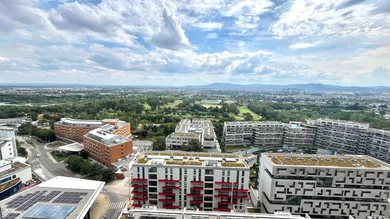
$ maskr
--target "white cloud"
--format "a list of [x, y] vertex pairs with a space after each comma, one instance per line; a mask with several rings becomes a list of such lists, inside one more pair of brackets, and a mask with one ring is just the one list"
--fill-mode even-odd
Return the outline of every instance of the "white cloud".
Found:
[[206, 35], [206, 38], [209, 39], [214, 39], [218, 38], [218, 34], [216, 33], [210, 33]]
[[223, 27], [223, 23], [219, 22], [198, 22], [200, 23], [196, 23], [193, 25], [205, 31], [210, 31], [218, 29], [221, 29]]
[[294, 44], [288, 47], [291, 49], [304, 49], [308, 48], [315, 47], [316, 44], [314, 43], [315, 44], [311, 43], [303, 43], [302, 42]]
[[168, 8], [165, 8], [163, 12], [163, 19], [162, 26], [159, 33], [153, 36], [150, 41], [152, 44], [158, 47], [165, 48], [173, 50], [178, 50], [190, 47], [190, 45], [189, 41], [184, 32], [183, 27], [182, 29], [180, 20], [171, 13]]

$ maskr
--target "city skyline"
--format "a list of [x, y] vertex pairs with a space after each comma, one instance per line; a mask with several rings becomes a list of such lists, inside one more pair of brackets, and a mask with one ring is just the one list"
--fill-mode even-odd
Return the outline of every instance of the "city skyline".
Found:
[[165, 86], [200, 85], [215, 83], [254, 84], [294, 84], [317, 83], [340, 85], [373, 86], [389, 86], [390, 68], [388, 61], [390, 56], [390, 3], [385, 0], [347, 0], [317, 1], [299, 0], [295, 1], [281, 0], [240, 0], [167, 1], [85, 0], [78, 1], [66, 0], [26, 0], [4, 1], [0, 0], [0, 7], [0, 83], [69, 83], [99, 85], [161, 85]]

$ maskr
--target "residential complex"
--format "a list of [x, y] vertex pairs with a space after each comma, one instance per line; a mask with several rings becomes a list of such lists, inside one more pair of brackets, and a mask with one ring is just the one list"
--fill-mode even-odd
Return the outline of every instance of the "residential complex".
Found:
[[12, 159], [18, 156], [17, 148], [16, 143], [14, 130], [12, 128], [4, 127], [0, 127], [0, 160], [7, 160]]
[[93, 120], [79, 120], [67, 118], [62, 118], [60, 121], [55, 123], [55, 125], [54, 130], [56, 135], [59, 139], [63, 138], [68, 139], [75, 141], [82, 142], [83, 138], [83, 136], [94, 129], [98, 128], [98, 127], [102, 126], [102, 122], [101, 121]]
[[0, 202], [2, 218], [7, 219], [20, 219], [41, 218], [72, 219], [90, 219], [90, 209], [102, 189], [104, 185], [104, 182], [58, 176], [56, 177], [10, 197]]
[[[121, 159], [123, 159], [133, 152], [133, 143], [131, 137], [130, 130], [127, 132], [117, 126], [106, 124], [101, 127], [93, 130], [84, 135], [83, 143], [84, 145], [84, 150], [87, 151], [90, 157], [105, 165], [109, 167], [113, 167], [112, 163], [114, 163]], [[130, 139], [114, 133], [119, 133], [130, 136]], [[125, 130], [130, 129], [127, 124]]]
[[132, 167], [131, 194], [131, 205], [134, 207], [141, 207], [144, 205], [154, 205], [159, 208], [170, 209], [183, 209], [186, 207], [196, 207], [200, 210], [211, 211], [230, 211], [234, 209], [238, 211], [244, 211], [249, 200], [249, 167], [244, 161], [242, 155], [230, 154], [221, 154], [178, 152], [144, 152]]
[[261, 146], [265, 149], [274, 149], [286, 146], [307, 147], [315, 150], [320, 149], [325, 149], [342, 154], [360, 154], [369, 155], [390, 163], [390, 132], [387, 131], [369, 128], [368, 124], [357, 123], [348, 121], [344, 121], [324, 119], [310, 120], [304, 123], [294, 122], [287, 124], [276, 122], [244, 121], [246, 122], [228, 122], [224, 123], [223, 138], [224, 145], [238, 145], [236, 146], [246, 145], [250, 146], [255, 145]]
[[22, 184], [32, 179], [32, 173], [31, 166], [27, 164], [24, 163], [1, 160], [0, 163], [0, 200], [2, 200], [18, 192], [22, 186]]
[[182, 146], [187, 144], [191, 139], [198, 140], [202, 145], [204, 149], [215, 149], [216, 151], [220, 151], [219, 143], [218, 143], [216, 135], [214, 131], [214, 127], [211, 120], [207, 119], [197, 118], [191, 119], [184, 119], [179, 122], [175, 129], [175, 132], [170, 134], [166, 138], [166, 145], [167, 149], [176, 150], [180, 150]]
[[124, 211], [122, 215], [130, 219], [185, 219], [183, 218], [190, 219], [188, 218], [195, 219], [310, 219], [310, 217], [306, 215], [304, 217], [297, 215], [293, 215], [289, 213], [283, 212], [278, 212], [270, 214], [251, 213], [237, 212], [224, 212], [219, 211], [207, 212], [199, 211], [194, 209], [188, 208], [182, 210], [174, 209], [160, 209], [155, 206], [143, 206], [143, 208], [135, 208], [128, 211]]
[[263, 153], [260, 160], [259, 185], [259, 194], [261, 206], [265, 212], [286, 211], [296, 214], [307, 214], [314, 217], [328, 218], [332, 217], [347, 217], [350, 215], [358, 219], [365, 219], [369, 216], [389, 216], [390, 180], [390, 165], [377, 159], [364, 155], [346, 155], [342, 156], [332, 155], [307, 155]]

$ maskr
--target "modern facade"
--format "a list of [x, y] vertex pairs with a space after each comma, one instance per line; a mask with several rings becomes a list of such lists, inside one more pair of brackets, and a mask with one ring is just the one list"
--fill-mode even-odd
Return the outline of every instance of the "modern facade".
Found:
[[369, 216], [389, 216], [390, 180], [390, 165], [377, 159], [364, 155], [346, 155], [342, 156], [332, 155], [308, 155], [286, 154], [270, 154], [263, 153], [260, 160], [259, 181], [259, 196], [262, 209], [266, 212], [286, 211], [295, 214], [306, 214], [316, 218], [346, 218], [350, 215], [357, 219], [365, 219]]
[[8, 197], [13, 195], [19, 191], [22, 186], [22, 184], [32, 179], [32, 175], [31, 166], [27, 164], [18, 162], [14, 162], [2, 160], [1, 162], [0, 160], [0, 200], [2, 200]]
[[282, 138], [283, 145], [293, 146], [308, 147], [312, 147], [314, 144], [316, 133], [317, 127], [306, 124], [303, 124], [299, 122], [291, 122], [290, 124], [285, 126], [284, 130], [283, 139]]
[[244, 211], [249, 200], [249, 167], [244, 161], [242, 155], [230, 154], [220, 154], [180, 152], [144, 152], [132, 166], [131, 193], [131, 205], [134, 207], [141, 207], [144, 205], [154, 205], [159, 208], [170, 209], [183, 209], [186, 207], [196, 207], [200, 210], [209, 211], [225, 211], [229, 212], [234, 209], [238, 211]]
[[180, 210], [176, 209], [160, 209], [155, 206], [145, 206], [142, 208], [135, 208], [128, 211], [124, 211], [122, 215], [130, 219], [180, 219], [184, 218], [201, 219], [311, 219], [308, 215], [303, 216], [295, 215], [285, 212], [278, 212], [270, 214], [251, 213], [237, 212], [227, 212], [219, 211], [207, 212], [199, 211], [192, 209], [186, 209]]
[[167, 149], [176, 150], [180, 150], [182, 145], [186, 145], [192, 139], [198, 140], [202, 145], [204, 149], [216, 149], [216, 151], [220, 151], [220, 149], [216, 134], [215, 135], [214, 127], [211, 120], [207, 119], [197, 118], [191, 119], [184, 119], [179, 122], [175, 129], [175, 132], [170, 134], [166, 138], [166, 145]]
[[[116, 134], [112, 134], [121, 129], [115, 129], [113, 125], [107, 124], [99, 128], [93, 130], [84, 135], [83, 142], [84, 146], [84, 150], [88, 152], [89, 156], [99, 162], [109, 167], [113, 167], [112, 163], [114, 163], [121, 159], [123, 159], [133, 152], [133, 146], [130, 134], [130, 139]], [[125, 132], [120, 131], [124, 134]]]
[[27, 122], [31, 122], [31, 119], [27, 117], [22, 117], [18, 118], [12, 118], [4, 119], [0, 119], [0, 126], [7, 125], [16, 125], [16, 126]]
[[83, 136], [94, 129], [98, 128], [98, 127], [102, 126], [102, 121], [92, 120], [79, 120], [67, 118], [62, 118], [60, 121], [55, 123], [55, 125], [54, 129], [55, 133], [58, 138], [62, 138], [69, 139], [74, 141], [81, 142], [83, 141]]
[[22, 192], [16, 194], [0, 202], [3, 216], [4, 219], [16, 219], [39, 218], [73, 219], [90, 219], [90, 209], [100, 192], [103, 188], [104, 182], [58, 176], [45, 182], [44, 182]]
[[14, 130], [12, 128], [4, 127], [0, 127], [0, 160], [9, 160], [14, 158], [18, 156], [17, 148], [16, 143]]

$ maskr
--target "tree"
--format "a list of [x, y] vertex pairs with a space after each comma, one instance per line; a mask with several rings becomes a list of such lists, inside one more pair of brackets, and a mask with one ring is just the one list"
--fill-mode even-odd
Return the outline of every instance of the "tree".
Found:
[[250, 121], [254, 120], [253, 115], [249, 113], [244, 113], [243, 116], [244, 114], [244, 118], [246, 121]]
[[165, 138], [162, 136], [158, 137], [153, 141], [153, 150], [163, 151], [166, 150]]
[[87, 151], [83, 150], [80, 152], [80, 156], [84, 159], [88, 159], [88, 155], [89, 155]]
[[105, 168], [104, 168], [101, 173], [102, 178], [101, 179], [102, 181], [107, 182], [111, 181], [115, 179], [115, 174], [111, 169]]
[[73, 155], [69, 157], [66, 162], [68, 166], [68, 168], [74, 172], [79, 173], [80, 173], [81, 169], [81, 168], [84, 164], [84, 159], [79, 156]]
[[190, 139], [187, 145], [183, 145], [182, 148], [183, 151], [192, 151], [199, 152], [203, 151], [203, 148], [199, 141], [195, 139], [191, 139], [191, 141]]

